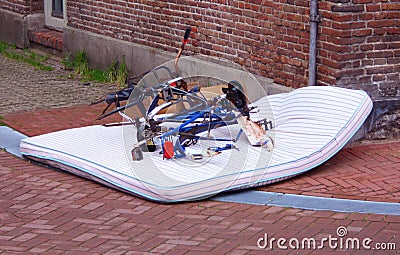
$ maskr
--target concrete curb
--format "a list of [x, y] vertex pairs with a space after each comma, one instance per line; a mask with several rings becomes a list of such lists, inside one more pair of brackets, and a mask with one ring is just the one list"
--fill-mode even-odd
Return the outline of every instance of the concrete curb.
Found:
[[355, 212], [359, 213], [393, 215], [400, 215], [400, 204], [398, 203], [379, 202], [344, 199], [331, 198], [280, 193], [250, 190], [241, 192], [228, 194], [222, 194], [212, 198], [213, 201], [242, 203], [246, 204], [274, 206], [295, 208], [309, 210], [324, 210], [328, 211], [352, 213]]
[[11, 154], [16, 156], [22, 158], [22, 153], [21, 155], [19, 147], [21, 139], [27, 138], [27, 136], [6, 126], [0, 126], [0, 149], [4, 149]]

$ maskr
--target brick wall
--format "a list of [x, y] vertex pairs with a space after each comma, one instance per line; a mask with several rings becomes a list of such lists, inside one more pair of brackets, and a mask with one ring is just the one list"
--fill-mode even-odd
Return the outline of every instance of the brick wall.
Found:
[[278, 1], [274, 1], [271, 17], [271, 21], [272, 23], [270, 29], [272, 33], [272, 41], [271, 41], [273, 52], [272, 54], [274, 57], [270, 67], [274, 70], [272, 77], [276, 83], [288, 86], [295, 87], [304, 86], [308, 84], [308, 65], [309, 43], [309, 1], [289, 0], [280, 0]]
[[114, 1], [104, 0], [88, 2], [68, 0], [68, 26], [120, 39], [163, 49], [169, 51], [175, 51], [179, 46], [184, 30], [188, 25], [197, 27], [197, 33], [192, 36], [191, 44], [187, 48], [189, 53], [195, 54], [199, 53], [223, 58], [235, 61], [254, 73], [272, 78], [278, 83], [294, 87], [298, 87], [307, 83], [308, 27], [308, 1], [291, 1], [283, 0], [279, 1], [251, 0], [244, 1], [222, 0], [203, 1], [197, 0], [145, 1]]
[[399, 76], [400, 66], [400, 2], [396, 1], [356, 0], [344, 0], [340, 1], [324, 1], [320, 4], [323, 19], [320, 27], [319, 60], [319, 82], [325, 84], [335, 84], [340, 86], [366, 89], [373, 96], [400, 96]]
[[[276, 83], [293, 87], [306, 86], [308, 79], [309, 30], [309, 1], [297, 0], [167, 0], [160, 1], [152, 0], [133, 1], [111, 0], [86, 1], [68, 0], [68, 25], [72, 27], [173, 52], [179, 47], [184, 30], [188, 26], [195, 26], [197, 30], [187, 48], [186, 54], [203, 54], [220, 57], [234, 61], [244, 66], [250, 71], [273, 79]], [[399, 76], [400, 62], [400, 3], [396, 0], [325, 0], [319, 2], [319, 11], [322, 18], [318, 28], [318, 84], [366, 89], [372, 96], [400, 96]], [[1, 8], [23, 13], [40, 12], [43, 8], [43, 1], [29, 1], [7, 0], [1, 2]]]
[[29, 3], [30, 9], [30, 13], [43, 13], [44, 11], [44, 2], [41, 0], [30, 0]]
[[2, 0], [0, 3], [0, 8], [6, 10], [14, 12], [19, 14], [26, 15], [37, 13], [43, 13], [44, 9], [44, 4], [43, 0]]

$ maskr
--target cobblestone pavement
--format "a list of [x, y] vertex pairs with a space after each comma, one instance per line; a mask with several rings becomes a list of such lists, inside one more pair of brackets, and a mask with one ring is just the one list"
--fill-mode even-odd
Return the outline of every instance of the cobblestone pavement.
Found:
[[[209, 201], [174, 204], [156, 204], [109, 188], [88, 180], [26, 161], [0, 150], [0, 254], [175, 254], [337, 254], [400, 254], [400, 216], [306, 210], [278, 207]], [[400, 142], [386, 144], [361, 146], [344, 149], [322, 166], [290, 180], [260, 188], [262, 190], [311, 195], [391, 202], [399, 202]], [[80, 96], [86, 93], [79, 89], [80, 84], [76, 83], [66, 98], [72, 98], [61, 104], [48, 104], [53, 109], [43, 109], [43, 104], [37, 102], [38, 96], [30, 98], [27, 92], [27, 100], [32, 100], [33, 108], [24, 104], [14, 106], [15, 101], [10, 100], [1, 112], [6, 124], [28, 135], [35, 135], [67, 128], [98, 123], [95, 119], [104, 105], [90, 108]], [[39, 76], [30, 80], [1, 71], [4, 80], [13, 81], [14, 86], [21, 84], [19, 78], [29, 84], [47, 80]], [[315, 239], [320, 249], [312, 246], [301, 248], [302, 240]], [[287, 249], [278, 248], [278, 238], [285, 238]], [[54, 71], [52, 77], [61, 84], [70, 80], [58, 78]], [[360, 250], [350, 246], [356, 240], [360, 241]], [[40, 73], [29, 67], [20, 68], [30, 73]], [[50, 85], [45, 95], [52, 98]], [[299, 249], [293, 249], [289, 245], [295, 246], [299, 239]], [[2, 66], [10, 62], [2, 57]], [[94, 93], [92, 97], [97, 98], [98, 94]], [[266, 248], [261, 250], [257, 244]], [[37, 96], [41, 93], [37, 88]]]
[[23, 110], [31, 110], [40, 108], [69, 106], [79, 104], [86, 104], [96, 100], [99, 96], [116, 90], [116, 86], [109, 84], [91, 83], [88, 85], [75, 79], [68, 79], [69, 71], [65, 71], [61, 63], [61, 59], [54, 56], [47, 61], [56, 68], [52, 71], [38, 70], [26, 63], [22, 63], [8, 59], [0, 54], [0, 115], [9, 112], [13, 112]]

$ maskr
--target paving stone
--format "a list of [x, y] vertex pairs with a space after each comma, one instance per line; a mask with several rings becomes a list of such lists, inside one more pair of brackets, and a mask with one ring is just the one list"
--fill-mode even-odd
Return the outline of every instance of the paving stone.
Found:
[[[94, 101], [106, 93], [112, 92], [116, 90], [115, 85], [108, 84], [92, 83], [88, 86], [78, 80], [65, 78], [72, 72], [63, 70], [60, 57], [58, 63], [55, 67], [55, 71], [44, 71], [38, 70], [26, 63], [18, 62], [12, 59], [9, 59], [0, 54], [0, 98], [2, 99], [0, 105], [0, 115], [10, 112], [25, 110], [31, 111], [35, 109], [39, 109], [69, 106], [79, 104], [86, 104]], [[25, 120], [30, 123], [29, 118]], [[32, 114], [27, 114], [28, 117]]]
[[[353, 237], [368, 237], [377, 242], [395, 242], [400, 249], [399, 228], [400, 216], [306, 210], [264, 205], [270, 200], [260, 197], [256, 191], [250, 199], [254, 204], [240, 204], [235, 202], [205, 201], [168, 205], [152, 203], [76, 176], [37, 165], [17, 158], [0, 150], [0, 254], [43, 253], [48, 254], [178, 254], [307, 254], [311, 251], [296, 250], [282, 251], [275, 247], [273, 251], [258, 249], [257, 242], [266, 233], [272, 238], [290, 238], [294, 237], [315, 238], [336, 234], [338, 226], [346, 226]], [[24, 65], [0, 57], [0, 95], [3, 100], [0, 107], [0, 113], [8, 125], [28, 135], [36, 135], [68, 128], [97, 124], [96, 118], [104, 105], [90, 107], [84, 104], [90, 99], [99, 97], [106, 88], [84, 87], [79, 82], [67, 80], [56, 75], [37, 71]], [[302, 195], [307, 192], [322, 196], [363, 200], [400, 202], [399, 162], [400, 156], [400, 141], [391, 144], [360, 146], [344, 149], [326, 163], [310, 172], [277, 184], [258, 188], [258, 190]], [[370, 254], [368, 250], [355, 251], [338, 251], [344, 254]], [[325, 249], [321, 251], [313, 251], [312, 254], [333, 254], [333, 250]], [[19, 92], [22, 96], [21, 102], [15, 103], [9, 96], [15, 98]], [[16, 94], [9, 95], [8, 91], [14, 90]], [[384, 254], [395, 254], [389, 251]], [[13, 71], [14, 76], [8, 76]]]

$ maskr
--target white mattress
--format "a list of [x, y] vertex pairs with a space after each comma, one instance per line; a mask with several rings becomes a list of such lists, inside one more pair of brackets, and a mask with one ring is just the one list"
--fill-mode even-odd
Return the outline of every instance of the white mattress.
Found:
[[[225, 191], [248, 188], [275, 182], [303, 173], [323, 163], [340, 150], [358, 130], [369, 114], [372, 108], [372, 101], [365, 92], [334, 87], [305, 87], [289, 93], [270, 96], [261, 99], [256, 102], [259, 117], [266, 117], [273, 120], [274, 129], [270, 133], [275, 143], [275, 149], [271, 152], [264, 148], [249, 146], [246, 136], [242, 135], [237, 143], [239, 151], [230, 150], [206, 160], [197, 162], [189, 159], [163, 159], [159, 152], [145, 153], [142, 161], [132, 161], [130, 151], [136, 142], [135, 128], [131, 126], [104, 127], [99, 125], [65, 130], [24, 139], [20, 145], [21, 153], [26, 156], [56, 167], [150, 200], [161, 202], [173, 202], [200, 199]], [[240, 127], [236, 125], [216, 129], [213, 134], [217, 137], [235, 136]], [[224, 146], [226, 142], [209, 142], [203, 142], [203, 146]]]

